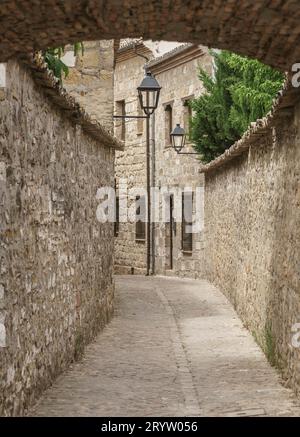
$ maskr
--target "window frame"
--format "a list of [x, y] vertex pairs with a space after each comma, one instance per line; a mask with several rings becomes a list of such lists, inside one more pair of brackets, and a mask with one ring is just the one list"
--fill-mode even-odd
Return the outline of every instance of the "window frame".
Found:
[[[145, 243], [146, 241], [146, 225], [145, 221], [140, 220], [136, 220], [135, 223], [135, 241], [139, 243]], [[141, 201], [141, 198], [144, 199], [145, 206], [146, 208], [146, 201], [145, 196], [141, 196], [137, 195], [135, 199], [135, 203], [137, 203], [137, 201]], [[141, 233], [138, 229], [139, 226], [142, 226], [142, 231]], [[140, 204], [139, 206], [136, 206], [136, 216], [137, 214], [137, 209], [140, 208]]]
[[[122, 141], [125, 142], [126, 138], [126, 127], [125, 118], [120, 118], [122, 119], [116, 119], [115, 132], [117, 138]], [[126, 99], [122, 99], [115, 102], [116, 108], [116, 115], [124, 117], [126, 116]]]
[[[184, 216], [185, 214], [185, 196], [191, 196], [191, 200], [192, 204], [191, 214], [193, 214], [194, 198], [194, 192], [192, 191], [184, 191], [182, 194], [182, 211], [181, 232], [181, 250], [183, 254], [192, 255], [193, 251], [193, 233], [187, 233], [184, 228], [188, 225], [192, 225], [192, 221], [186, 221]], [[185, 246], [187, 239], [187, 235], [188, 237], [188, 242], [189, 246], [187, 247]], [[191, 219], [192, 220], [192, 216]]]
[[115, 215], [114, 232], [114, 236], [117, 237], [119, 236], [120, 215], [119, 212], [119, 196], [116, 196], [115, 199]]
[[191, 101], [195, 98], [194, 95], [190, 95], [183, 98], [182, 97], [183, 111], [183, 126], [185, 130], [186, 134], [187, 141], [190, 142], [189, 139], [191, 131], [191, 125], [190, 121], [193, 115], [193, 111], [190, 105]]
[[170, 135], [173, 129], [173, 107], [174, 101], [170, 101], [163, 104], [164, 110], [164, 119], [165, 139], [165, 148], [169, 148], [172, 144], [171, 137]]

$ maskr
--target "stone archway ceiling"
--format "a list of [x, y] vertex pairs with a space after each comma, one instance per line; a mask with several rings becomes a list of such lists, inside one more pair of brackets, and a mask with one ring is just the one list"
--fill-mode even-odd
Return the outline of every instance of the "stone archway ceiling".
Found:
[[286, 70], [295, 62], [300, 61], [300, 0], [121, 0], [2, 0], [0, 10], [0, 62], [20, 53], [77, 41], [120, 38], [134, 38], [142, 36], [146, 39], [189, 42], [202, 44], [207, 46], [227, 49], [259, 59], [282, 70]]

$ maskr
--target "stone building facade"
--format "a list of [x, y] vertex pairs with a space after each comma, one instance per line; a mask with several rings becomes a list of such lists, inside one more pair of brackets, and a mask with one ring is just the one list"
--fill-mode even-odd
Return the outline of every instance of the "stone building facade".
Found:
[[[158, 107], [151, 119], [150, 133], [151, 145], [151, 185], [159, 188], [161, 193], [164, 189], [175, 190], [179, 188], [195, 192], [196, 187], [204, 187], [204, 176], [199, 174], [199, 161], [196, 156], [177, 154], [171, 145], [170, 132], [178, 122], [184, 127], [188, 135], [191, 112], [189, 101], [203, 93], [203, 86], [198, 77], [199, 66], [211, 73], [212, 61], [206, 48], [187, 44], [181, 45], [157, 58], [144, 43], [131, 42], [120, 49], [116, 55], [114, 96], [116, 114], [142, 115], [136, 89], [143, 78], [145, 61], [141, 55], [151, 58], [146, 66], [156, 78], [162, 88]], [[161, 220], [152, 226], [151, 263], [153, 274], [177, 275], [191, 277], [200, 277], [203, 270], [203, 232], [197, 232], [189, 236], [184, 234], [181, 217], [177, 217], [174, 204], [182, 201], [174, 194], [170, 203], [170, 196], [166, 196], [167, 207], [173, 215], [167, 223]], [[124, 142], [124, 151], [116, 152], [116, 183], [119, 188], [119, 181], [127, 183], [127, 187], [140, 186], [146, 188], [146, 142], [145, 121], [139, 119], [123, 122], [117, 121], [115, 127], [115, 135]], [[134, 223], [119, 222], [115, 246], [115, 264], [117, 273], [144, 273], [146, 266], [146, 225], [144, 229], [144, 238], [140, 238], [139, 227]], [[193, 152], [188, 140], [184, 152]], [[162, 199], [159, 204], [162, 219]], [[130, 207], [136, 201], [132, 197]]]
[[[193, 212], [195, 216], [196, 188], [204, 187], [204, 176], [199, 173], [199, 155], [191, 155], [177, 154], [171, 145], [169, 133], [178, 123], [185, 129], [187, 135], [186, 140], [186, 145], [182, 152], [194, 152], [188, 137], [190, 119], [192, 112], [189, 104], [191, 100], [204, 92], [203, 86], [198, 76], [200, 66], [211, 74], [212, 60], [206, 48], [188, 44], [179, 47], [157, 59], [150, 61], [148, 67], [157, 80], [161, 87], [160, 103], [154, 115], [155, 149], [155, 185], [159, 187], [165, 187], [176, 190], [177, 188], [193, 193]], [[191, 277], [201, 277], [203, 270], [203, 231], [183, 235], [184, 224], [179, 210], [178, 221], [172, 225], [172, 217], [169, 223], [158, 223], [155, 228], [155, 274], [175, 275]], [[174, 214], [176, 214], [175, 205], [173, 205]], [[177, 196], [174, 194], [174, 204]], [[182, 202], [178, 197], [177, 202]], [[178, 206], [183, 208], [183, 204]]]
[[[116, 185], [117, 189], [129, 190], [137, 186], [142, 187], [146, 187], [146, 142], [145, 119], [134, 119], [127, 121], [115, 120], [115, 134], [118, 139], [124, 142], [124, 150], [116, 153], [115, 169]], [[144, 115], [140, 109], [138, 98], [137, 89], [144, 75], [145, 57], [149, 59], [153, 56], [152, 52], [142, 43], [130, 42], [118, 50], [116, 57], [114, 87], [115, 115]], [[136, 239], [136, 227], [135, 223], [127, 222], [124, 218], [124, 222], [120, 222], [115, 233], [115, 268], [117, 273], [145, 273], [146, 265], [146, 245], [145, 236], [141, 235]], [[129, 208], [134, 208], [135, 198], [128, 199]]]
[[21, 62], [11, 61], [0, 67], [0, 257], [1, 268], [0, 289], [0, 415], [22, 415], [25, 409], [52, 383], [53, 379], [81, 354], [84, 347], [107, 322], [112, 315], [114, 290], [113, 273], [113, 223], [98, 223], [96, 216], [98, 201], [96, 197], [97, 189], [103, 186], [113, 186], [115, 148], [121, 146], [100, 124], [91, 119], [69, 95], [61, 88], [48, 71], [42, 59], [28, 57]]
[[101, 124], [111, 132], [113, 128], [112, 112], [113, 102], [113, 88], [114, 64], [115, 40], [103, 40], [99, 41], [88, 41], [84, 42], [83, 53], [79, 52], [79, 54], [75, 57], [71, 46], [67, 48], [62, 59], [69, 68], [69, 75], [64, 80], [64, 86], [70, 95], [74, 96], [76, 99], [89, 115], [92, 119], [101, 121]]

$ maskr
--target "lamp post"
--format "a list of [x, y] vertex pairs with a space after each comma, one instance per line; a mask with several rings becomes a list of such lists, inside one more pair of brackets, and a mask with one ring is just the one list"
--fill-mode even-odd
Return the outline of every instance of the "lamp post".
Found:
[[151, 249], [151, 205], [150, 172], [150, 117], [154, 112], [157, 109], [159, 98], [161, 88], [156, 79], [152, 75], [148, 70], [145, 76], [140, 85], [137, 89], [140, 103], [140, 105], [146, 116], [146, 173], [147, 195], [147, 262], [146, 275], [148, 276], [150, 273]]
[[176, 154], [192, 155], [196, 155], [199, 153], [195, 152], [182, 152], [183, 147], [184, 148], [186, 140], [186, 133], [184, 129], [179, 125], [181, 124], [176, 124], [176, 126], [170, 134], [173, 148], [178, 153]]
[[146, 116], [130, 115], [114, 115], [113, 119], [146, 119], [146, 170], [147, 192], [147, 267], [146, 271], [147, 277], [150, 273], [151, 249], [151, 208], [150, 165], [150, 117], [157, 108], [158, 104], [161, 87], [151, 73], [146, 71], [145, 76], [140, 85], [137, 89], [140, 105]]

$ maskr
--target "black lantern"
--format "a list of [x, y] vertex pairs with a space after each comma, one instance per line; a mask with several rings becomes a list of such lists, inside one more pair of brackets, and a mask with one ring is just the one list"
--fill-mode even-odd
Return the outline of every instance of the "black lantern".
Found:
[[140, 86], [137, 88], [141, 107], [146, 115], [150, 116], [154, 112], [158, 105], [160, 91], [161, 89], [157, 81], [150, 72], [147, 72], [146, 75], [142, 81]]
[[177, 153], [180, 153], [182, 149], [183, 149], [185, 144], [186, 134], [184, 129], [180, 127], [180, 124], [177, 124], [173, 131], [170, 134], [173, 148], [174, 148]]

